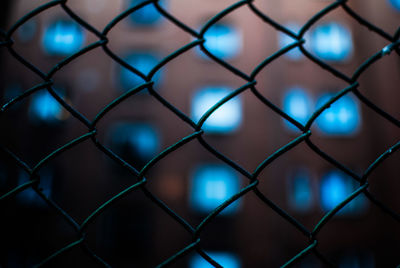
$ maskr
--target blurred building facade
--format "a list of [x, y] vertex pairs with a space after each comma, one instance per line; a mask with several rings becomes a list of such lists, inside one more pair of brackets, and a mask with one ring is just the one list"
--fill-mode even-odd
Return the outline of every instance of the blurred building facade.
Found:
[[[226, 208], [201, 234], [201, 247], [225, 267], [276, 267], [283, 264], [308, 245], [309, 239], [250, 192]], [[115, 267], [153, 267], [192, 242], [191, 234], [157, 206], [142, 191], [134, 191], [104, 212], [88, 229], [88, 244], [97, 254]], [[195, 227], [215, 208], [248, 184], [247, 179], [206, 150], [198, 141], [192, 141], [160, 161], [146, 174], [148, 190]], [[326, 213], [357, 189], [357, 182], [333, 166], [302, 143], [268, 166], [259, 176], [259, 191], [311, 230]], [[271, 154], [301, 134], [297, 128], [265, 105], [248, 89], [220, 107], [203, 123], [204, 139], [220, 152], [251, 173]], [[42, 191], [80, 223], [100, 205], [122, 190], [136, 182], [136, 178], [111, 160], [90, 142], [86, 141], [49, 162], [40, 171]], [[181, 120], [145, 90], [128, 98], [105, 116], [97, 125], [99, 141], [139, 170], [161, 151], [194, 132], [193, 128]], [[360, 196], [343, 208], [318, 236], [320, 251], [343, 267], [390, 267], [398, 264], [400, 233], [397, 222], [384, 213], [364, 196]], [[362, 174], [377, 157], [398, 141], [399, 129], [380, 117], [349, 93], [323, 113], [312, 126], [312, 142], [322, 150], [358, 174]], [[2, 137], [11, 151], [32, 166], [59, 147], [87, 132], [87, 128], [60, 105], [44, 88], [17, 104], [2, 117]], [[74, 240], [75, 232], [31, 190], [25, 190], [5, 205], [1, 232], [7, 242], [1, 257], [4, 267], [28, 267]], [[196, 122], [218, 101], [247, 82], [221, 66], [196, 47], [163, 66], [153, 77], [155, 91]], [[297, 48], [281, 56], [258, 74], [256, 89], [272, 103], [302, 124], [333, 95], [348, 85], [309, 60]], [[67, 64], [53, 78], [57, 93], [91, 121], [109, 102], [145, 81], [113, 60], [99, 47]], [[206, 32], [204, 45], [210, 52], [248, 75], [268, 56], [294, 41], [261, 20], [245, 5], [226, 16]], [[164, 57], [195, 39], [163, 17], [153, 6], [149, 5], [125, 18], [108, 33], [110, 51], [146, 75]], [[60, 7], [56, 6], [29, 20], [13, 34], [15, 51], [46, 73], [63, 58], [96, 41], [97, 37], [72, 20]], [[350, 76], [366, 59], [386, 46], [388, 42], [359, 24], [339, 8], [316, 23], [305, 35], [305, 48], [313, 55]], [[392, 53], [360, 77], [360, 91], [393, 116], [399, 118], [397, 104], [400, 94], [399, 55]], [[255, 1], [258, 8], [296, 33], [317, 12], [332, 2], [319, 0], [283, 1]], [[212, 17], [236, 1], [189, 1], [165, 0], [160, 3], [166, 10], [193, 29], [199, 30]], [[1, 54], [3, 74], [1, 80], [2, 104], [43, 81], [33, 72], [18, 62], [3, 48]], [[99, 31], [118, 14], [140, 1], [70, 1], [67, 6]], [[400, 211], [399, 198], [396, 192], [399, 156], [394, 156], [370, 176], [370, 191], [380, 200], [396, 211]], [[366, 18], [391, 33], [399, 26], [400, 6], [398, 1], [371, 1], [350, 1], [349, 5]], [[3, 154], [0, 164], [0, 186], [3, 194], [30, 178]], [[47, 1], [21, 1], [13, 2], [5, 30], [24, 14]], [[95, 265], [77, 248], [55, 262], [59, 265]], [[176, 263], [176, 267], [208, 267], [198, 254], [191, 254]], [[325, 267], [312, 253], [301, 263], [302, 267]]]

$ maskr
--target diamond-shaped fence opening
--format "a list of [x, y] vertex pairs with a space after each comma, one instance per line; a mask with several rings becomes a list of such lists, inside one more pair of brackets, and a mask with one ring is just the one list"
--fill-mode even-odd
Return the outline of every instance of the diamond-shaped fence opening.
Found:
[[[391, 34], [376, 24], [377, 16], [386, 25], [399, 24], [399, 1], [366, 2], [346, 0], [328, 1], [226, 1], [225, 5], [206, 1], [154, 0], [121, 1], [87, 0], [83, 1], [57, 0], [28, 3], [22, 1], [4, 1], [3, 15], [8, 17], [7, 26], [1, 30], [1, 121], [0, 195], [2, 251], [0, 255], [0, 267], [84, 267], [88, 266], [189, 267], [325, 267], [392, 267], [399, 264], [400, 245], [398, 181], [399, 116], [385, 111], [384, 105], [400, 98], [399, 83], [400, 28]], [[234, 12], [246, 8], [261, 24], [240, 28], [245, 21]], [[368, 76], [362, 75], [384, 57], [397, 58]], [[382, 44], [386, 44], [367, 57], [361, 53]], [[96, 56], [86, 57], [93, 51], [109, 60], [107, 64]], [[172, 47], [181, 47], [164, 57], [159, 56]], [[359, 26], [369, 30], [361, 35], [354, 31]], [[312, 71], [316, 69], [329, 75], [327, 79]], [[54, 149], [66, 136], [72, 139]], [[103, 106], [98, 106], [111, 96], [116, 97]], [[374, 159], [364, 171], [365, 159]], [[110, 36], [119, 42], [109, 47]], [[366, 112], [375, 114], [374, 120], [365, 117]], [[325, 143], [330, 150], [323, 151], [319, 145]], [[380, 40], [369, 43], [369, 35]], [[265, 58], [265, 50], [274, 51]], [[106, 25], [103, 29], [95, 28], [99, 24]], [[269, 29], [265, 35], [261, 25]], [[338, 17], [331, 15], [340, 9]], [[374, 18], [372, 24], [366, 14]]]

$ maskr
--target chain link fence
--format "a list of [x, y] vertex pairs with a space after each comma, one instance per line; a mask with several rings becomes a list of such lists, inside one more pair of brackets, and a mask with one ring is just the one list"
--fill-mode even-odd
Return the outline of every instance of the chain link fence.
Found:
[[[215, 267], [222, 267], [219, 263], [208, 255], [200, 245], [201, 234], [214, 219], [227, 207], [235, 201], [252, 192], [277, 214], [296, 228], [304, 237], [304, 241], [308, 241], [308, 246], [285, 263], [283, 267], [292, 266], [309, 254], [313, 254], [325, 264], [329, 266], [336, 266], [318, 249], [318, 235], [327, 223], [346, 205], [358, 196], [363, 195], [371, 202], [396, 221], [400, 222], [400, 215], [381, 202], [370, 192], [368, 179], [375, 169], [399, 149], [400, 142], [396, 143], [382, 154], [360, 175], [349, 169], [342, 163], [320, 149], [310, 138], [313, 133], [311, 127], [317, 118], [334, 103], [344, 96], [352, 93], [367, 107], [396, 127], [400, 127], [400, 121], [379, 107], [359, 90], [359, 79], [362, 74], [382, 58], [392, 53], [400, 54], [400, 28], [392, 35], [374, 25], [351, 9], [346, 0], [336, 0], [314, 15], [303, 25], [298, 33], [294, 32], [272, 19], [255, 6], [252, 0], [239, 1], [221, 11], [209, 20], [198, 30], [188, 26], [161, 6], [158, 0], [147, 0], [127, 9], [116, 17], [102, 30], [97, 29], [71, 10], [67, 0], [55, 0], [47, 3], [33, 10], [21, 18], [6, 31], [1, 31], [1, 47], [15, 59], [36, 75], [42, 82], [25, 91], [2, 106], [0, 117], [7, 118], [12, 107], [37, 92], [46, 91], [87, 129], [87, 133], [67, 143], [46, 156], [34, 166], [29, 166], [24, 160], [24, 156], [18, 156], [2, 142], [0, 147], [3, 155], [10, 161], [30, 174], [30, 180], [3, 194], [0, 198], [0, 202], [11, 200], [19, 193], [31, 188], [41, 198], [75, 230], [77, 239], [57, 250], [36, 266], [51, 265], [53, 259], [57, 258], [72, 249], [80, 247], [94, 262], [106, 267], [110, 266], [104, 259], [91, 250], [87, 243], [87, 230], [105, 210], [110, 209], [116, 203], [137, 191], [142, 191], [147, 198], [167, 214], [192, 236], [192, 242], [157, 266], [164, 267], [173, 264], [189, 253], [196, 252], [209, 263]], [[208, 151], [248, 179], [247, 185], [214, 210], [197, 226], [192, 226], [181, 216], [167, 205], [147, 188], [147, 184], [150, 179], [145, 176], [155, 165], [171, 153], [192, 142], [198, 142]], [[272, 201], [258, 189], [259, 174], [274, 161], [300, 144], [305, 144], [323, 159], [342, 171], [359, 183], [358, 188], [342, 202], [323, 216], [313, 229], [309, 229]], [[50, 161], [74, 147], [78, 146], [85, 141], [90, 141], [98, 148], [98, 152], [128, 171], [137, 181], [111, 198], [100, 206], [82, 222], [77, 222], [61, 207], [43, 193], [39, 186], [41, 178], [38, 174]], [[251, 92], [259, 101], [300, 130], [301, 134], [269, 156], [253, 171], [248, 171], [210, 145], [203, 137], [204, 132], [202, 128], [205, 122], [217, 109], [230, 100], [246, 92]], [[178, 118], [193, 129], [192, 133], [164, 150], [138, 170], [97, 139], [99, 122], [111, 111], [130, 98], [134, 98], [136, 94], [146, 90], [157, 101], [168, 109]], [[257, 80], [259, 73], [280, 57], [296, 48], [308, 59], [347, 84], [347, 87], [342, 89], [321, 107], [314, 112], [305, 125], [297, 121], [267, 99], [257, 88]], [[199, 47], [210, 59], [246, 82], [221, 100], [205, 113], [198, 122], [194, 121], [158, 93], [154, 87], [154, 76], [168, 63], [195, 47]], [[66, 101], [54, 87], [54, 78], [56, 74], [63, 71], [64, 67], [85, 54], [100, 47], [115, 62], [147, 81], [127, 91], [111, 102], [97, 114], [94, 120], [90, 120]], [[120, 57], [109, 47], [109, 33], [118, 23], [131, 14], [148, 5], [153, 5], [163, 17], [193, 37], [193, 41], [185, 45], [161, 60], [148, 74], [143, 73]], [[205, 47], [205, 35], [212, 26], [235, 10], [248, 8], [266, 24], [291, 37], [294, 41], [265, 59], [249, 73], [245, 72], [216, 56]], [[71, 18], [99, 39], [59, 62], [48, 72], [44, 72], [18, 53], [14, 48], [13, 36], [19, 28], [30, 19], [47, 10], [58, 6]], [[323, 18], [337, 9], [342, 9], [358, 23], [386, 40], [388, 44], [361, 64], [353, 74], [349, 76], [316, 57], [306, 49], [304, 35]]]

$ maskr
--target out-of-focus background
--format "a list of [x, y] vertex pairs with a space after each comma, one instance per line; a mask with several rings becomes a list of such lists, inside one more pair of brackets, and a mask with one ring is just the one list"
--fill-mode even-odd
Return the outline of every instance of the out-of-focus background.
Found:
[[[191, 243], [192, 235], [141, 191], [134, 191], [100, 214], [88, 227], [86, 237], [88, 247], [113, 267], [155, 267]], [[201, 233], [201, 248], [224, 267], [279, 267], [309, 245], [308, 238], [250, 191], [222, 211]], [[196, 226], [215, 208], [248, 184], [248, 179], [218, 158], [194, 139], [164, 158], [148, 171], [146, 188], [192, 226]], [[267, 166], [259, 175], [259, 191], [311, 231], [324, 215], [349, 196], [361, 184], [331, 164], [302, 142]], [[40, 187], [44, 194], [80, 224], [102, 204], [137, 181], [136, 177], [100, 151], [90, 139], [53, 158], [39, 169]], [[299, 129], [263, 103], [248, 89], [221, 106], [203, 123], [203, 140], [250, 173], [272, 153], [302, 134]], [[326, 224], [318, 235], [318, 251], [340, 267], [394, 267], [400, 263], [400, 226], [397, 220], [361, 194], [342, 209]], [[99, 142], [139, 170], [156, 155], [195, 131], [145, 89], [123, 101], [102, 118], [97, 126]], [[313, 144], [346, 167], [360, 175], [384, 152], [399, 141], [399, 127], [372, 110], [350, 91], [320, 115], [311, 127]], [[1, 239], [0, 267], [30, 267], [77, 239], [76, 231], [29, 187], [1, 204], [0, 235]], [[32, 168], [57, 148], [88, 132], [88, 128], [73, 116], [44, 88], [16, 103], [1, 116], [1, 144]], [[335, 94], [349, 85], [304, 56], [297, 47], [268, 64], [256, 77], [258, 91], [273, 104], [302, 124]], [[155, 91], [196, 123], [210, 107], [247, 82], [210, 58], [196, 46], [164, 65], [153, 77]], [[145, 80], [124, 67], [98, 47], [70, 62], [53, 76], [54, 89], [65, 101], [89, 120], [93, 120], [105, 106]], [[212, 53], [248, 75], [266, 58], [296, 40], [261, 20], [248, 6], [244, 5], [225, 16], [206, 31], [204, 46]], [[161, 15], [151, 3], [121, 20], [108, 34], [108, 49], [146, 75], [161, 59], [196, 39]], [[69, 16], [58, 4], [28, 19], [13, 34], [13, 51], [45, 73], [66, 57], [100, 39]], [[306, 33], [304, 47], [313, 56], [349, 76], [367, 59], [391, 43], [360, 24], [339, 7], [318, 20]], [[358, 79], [360, 92], [376, 105], [396, 119], [400, 119], [400, 59], [395, 50], [368, 68]], [[269, 0], [253, 2], [258, 9], [295, 33], [316, 13], [335, 1], [320, 0]], [[44, 80], [14, 57], [5, 46], [0, 49], [0, 86], [1, 106]], [[193, 30], [198, 31], [215, 15], [237, 1], [231, 0], [163, 0], [159, 5]], [[399, 154], [395, 152], [368, 176], [370, 194], [391, 210], [400, 212]], [[141, 0], [69, 0], [66, 5], [81, 18], [101, 32], [112, 19]], [[400, 26], [400, 0], [350, 0], [348, 5], [370, 23], [393, 35]], [[30, 180], [29, 174], [17, 165], [3, 150], [0, 156], [0, 191], [2, 195]], [[1, 28], [6, 32], [21, 17], [48, 1], [13, 0], [1, 2]], [[98, 266], [79, 246], [51, 261], [50, 267], [94, 267]], [[210, 265], [194, 251], [174, 263], [173, 267], [201, 268]], [[326, 267], [317, 256], [312, 253], [298, 263], [299, 267]]]

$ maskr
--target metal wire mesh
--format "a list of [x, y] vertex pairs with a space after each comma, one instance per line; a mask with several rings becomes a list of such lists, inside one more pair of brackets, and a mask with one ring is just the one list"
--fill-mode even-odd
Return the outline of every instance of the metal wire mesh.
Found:
[[[382, 154], [360, 175], [354, 172], [315, 145], [310, 138], [312, 134], [311, 127], [317, 118], [331, 105], [347, 94], [352, 93], [370, 109], [396, 127], [400, 127], [400, 121], [380, 108], [360, 92], [358, 78], [375, 63], [385, 56], [393, 52], [400, 55], [400, 28], [392, 35], [384, 31], [359, 15], [349, 7], [346, 0], [336, 0], [314, 15], [305, 23], [297, 34], [272, 19], [257, 8], [251, 0], [239, 1], [221, 11], [207, 22], [198, 30], [189, 27], [162, 7], [157, 0], [147, 0], [127, 9], [116, 17], [101, 31], [92, 26], [69, 8], [67, 0], [53, 0], [35, 9], [21, 18], [7, 31], [1, 31], [1, 47], [43, 81], [2, 106], [0, 116], [7, 117], [10, 108], [39, 91], [46, 91], [87, 129], [87, 133], [67, 143], [45, 157], [33, 167], [29, 165], [7, 148], [7, 144], [1, 144], [1, 152], [30, 175], [30, 180], [16, 187], [0, 197], [0, 202], [10, 199], [19, 193], [31, 188], [58, 214], [75, 229], [78, 238], [56, 251], [36, 266], [48, 265], [54, 259], [74, 248], [79, 247], [98, 264], [108, 267], [107, 263], [90, 249], [86, 242], [86, 230], [108, 208], [134, 191], [142, 191], [148, 199], [159, 207], [192, 236], [192, 243], [161, 263], [159, 267], [168, 266], [194, 250], [215, 267], [222, 267], [206, 253], [200, 245], [200, 235], [222, 210], [251, 191], [263, 202], [300, 232], [309, 245], [282, 266], [291, 266], [307, 255], [313, 254], [328, 266], [335, 266], [318, 249], [317, 235], [339, 210], [358, 196], [363, 195], [395, 220], [400, 222], [400, 215], [390, 209], [387, 205], [382, 203], [370, 193], [368, 179], [375, 169], [400, 148], [400, 142], [396, 143]], [[248, 179], [248, 184], [207, 216], [198, 226], [192, 226], [182, 217], [164, 203], [147, 188], [146, 174], [158, 162], [163, 160], [167, 155], [196, 140], [208, 151]], [[358, 188], [342, 202], [329, 212], [310, 230], [263, 194], [258, 188], [260, 173], [275, 160], [300, 144], [305, 144], [322, 158], [347, 174], [360, 184]], [[98, 149], [99, 153], [103, 154], [136, 177], [137, 182], [114, 196], [100, 206], [81, 223], [76, 222], [70, 215], [42, 192], [39, 186], [41, 178], [38, 173], [49, 161], [89, 139]], [[243, 168], [210, 145], [203, 137], [203, 124], [215, 111], [225, 103], [244, 92], [250, 92], [261, 102], [277, 114], [297, 127], [303, 133], [270, 155], [252, 172]], [[157, 101], [171, 111], [181, 120], [193, 129], [193, 133], [183, 138], [163, 151], [147, 163], [142, 169], [138, 170], [112, 151], [98, 140], [97, 135], [98, 131], [97, 126], [104, 116], [124, 101], [145, 90]], [[257, 88], [257, 76], [267, 66], [283, 55], [298, 47], [303, 55], [316, 64], [348, 84], [314, 113], [304, 126], [263, 96]], [[197, 123], [160, 95], [153, 87], [155, 74], [171, 61], [198, 46], [209, 58], [246, 82], [221, 100], [205, 113]], [[53, 77], [67, 65], [83, 55], [100, 47], [112, 60], [144, 79], [146, 82], [129, 90], [119, 97], [115, 99], [96, 115], [95, 120], [90, 120], [64, 100], [62, 96], [55, 90]], [[164, 58], [146, 75], [115, 54], [108, 46], [108, 33], [122, 20], [131, 14], [148, 5], [153, 5], [162, 16], [193, 37], [194, 40]], [[214, 55], [204, 45], [206, 32], [219, 21], [232, 12], [242, 8], [248, 8], [266, 24], [296, 40], [265, 59], [250, 73], [246, 73]], [[59, 62], [47, 73], [41, 70], [18, 53], [13, 47], [13, 35], [25, 22], [43, 12], [58, 6], [74, 20], [87, 30], [96, 36], [98, 40]], [[317, 58], [306, 49], [304, 36], [319, 20], [336, 9], [342, 9], [358, 23], [386, 40], [389, 44], [369, 57], [350, 77]]]

